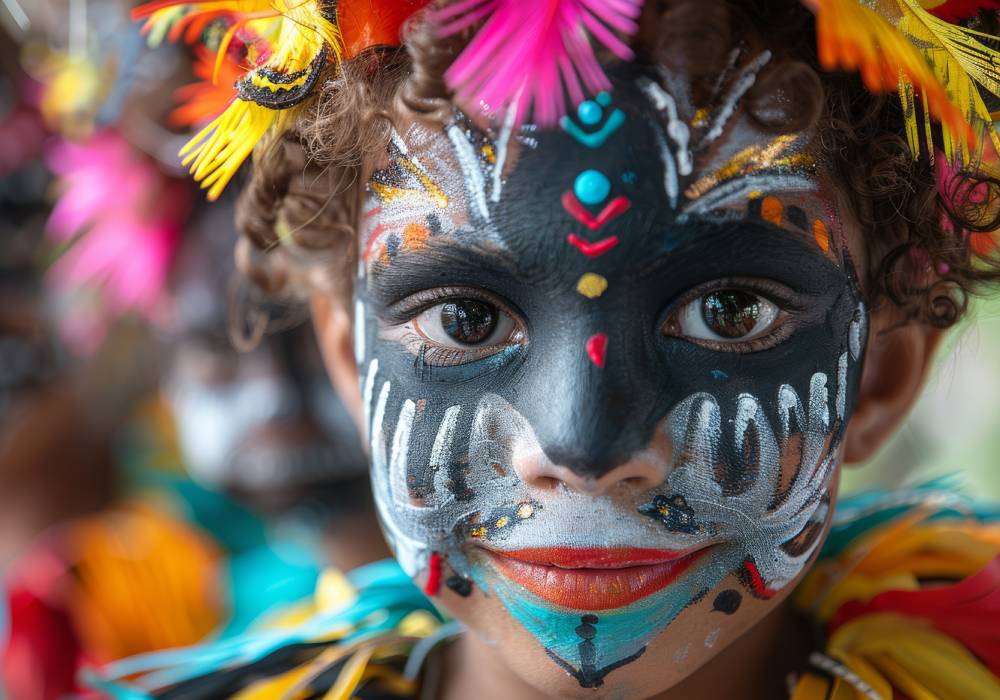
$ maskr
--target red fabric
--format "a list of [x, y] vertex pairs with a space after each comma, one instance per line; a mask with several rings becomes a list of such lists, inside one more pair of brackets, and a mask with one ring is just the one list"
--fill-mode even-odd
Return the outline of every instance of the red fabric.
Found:
[[927, 10], [931, 13], [948, 22], [955, 23], [974, 16], [981, 10], [1000, 10], [1000, 0], [948, 0], [942, 4]]
[[841, 606], [832, 617], [829, 624], [830, 633], [846, 623], [863, 615], [875, 613], [894, 613], [927, 619], [941, 632], [953, 638], [972, 652], [996, 675], [1000, 676], [1000, 554], [979, 572], [951, 585], [933, 586], [914, 591], [891, 590], [878, 595], [866, 604], [859, 601], [850, 601]]
[[57, 700], [77, 691], [75, 676], [82, 651], [68, 612], [36, 595], [28, 587], [8, 589], [9, 633], [0, 664], [0, 668], [11, 700]]

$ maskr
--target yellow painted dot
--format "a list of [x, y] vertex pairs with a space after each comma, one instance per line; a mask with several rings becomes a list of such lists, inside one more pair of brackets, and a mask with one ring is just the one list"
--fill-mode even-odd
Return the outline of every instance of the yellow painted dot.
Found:
[[698, 127], [702, 126], [707, 123], [709, 114], [709, 110], [706, 108], [699, 108], [693, 116], [692, 121], [692, 126]]
[[771, 223], [776, 225], [780, 225], [782, 221], [783, 210], [783, 206], [779, 199], [773, 196], [769, 196], [764, 198], [761, 204], [761, 214], [762, 218]]
[[483, 526], [479, 526], [471, 530], [470, 535], [474, 538], [484, 538], [487, 533], [487, 528]]
[[506, 516], [501, 516], [496, 522], [496, 528], [502, 528], [509, 524], [509, 518]]
[[754, 200], [759, 198], [762, 196], [762, 192], [758, 190], [754, 190], [749, 193], [748, 197], [750, 200]]
[[482, 147], [482, 152], [485, 157], [490, 164], [495, 164], [496, 158], [494, 150], [491, 144], [487, 144]]
[[529, 503], [524, 503], [518, 506], [517, 512], [517, 516], [522, 519], [526, 519], [531, 517], [533, 515], [534, 509], [533, 505]]
[[588, 272], [583, 274], [579, 280], [576, 288], [579, 293], [588, 298], [593, 299], [600, 297], [608, 287], [608, 283], [607, 279], [598, 274]]
[[669, 507], [665, 505], [662, 505], [658, 507], [658, 512], [662, 515], [667, 515], [669, 512]]
[[825, 224], [822, 220], [817, 219], [813, 223], [812, 229], [814, 237], [818, 246], [825, 252], [829, 251], [830, 243], [828, 230]]

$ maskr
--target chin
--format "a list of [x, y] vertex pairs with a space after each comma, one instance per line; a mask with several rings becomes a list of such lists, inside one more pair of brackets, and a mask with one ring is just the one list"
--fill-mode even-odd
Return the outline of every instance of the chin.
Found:
[[[561, 666], [539, 640], [513, 618], [498, 597], [477, 587], [469, 597], [463, 598], [449, 592], [440, 597], [439, 603], [470, 628], [470, 644], [482, 646], [475, 658], [491, 657], [496, 660], [500, 673], [513, 673], [527, 685], [550, 698], [625, 698], [639, 700], [665, 692], [682, 684], [778, 605], [785, 596], [779, 595], [767, 600], [755, 598], [743, 588], [737, 576], [733, 575], [684, 608], [670, 623], [657, 630], [636, 630], [636, 636], [652, 637], [636, 657], [608, 668], [594, 668], [589, 678], [580, 678], [580, 669], [567, 669]], [[594, 610], [594, 615], [607, 615], [608, 611]], [[590, 614], [580, 610], [581, 616]]]

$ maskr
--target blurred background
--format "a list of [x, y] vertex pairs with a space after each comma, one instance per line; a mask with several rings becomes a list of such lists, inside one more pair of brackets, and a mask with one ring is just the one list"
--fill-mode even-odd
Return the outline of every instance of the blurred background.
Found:
[[[0, 0], [0, 597], [0, 698], [55, 699], [78, 690], [74, 678], [80, 666], [239, 632], [270, 617], [308, 614], [314, 589], [337, 585], [327, 574], [386, 556], [370, 507], [365, 461], [350, 419], [329, 388], [304, 309], [294, 304], [265, 304], [233, 271], [232, 196], [209, 206], [189, 180], [177, 154], [193, 131], [225, 108], [233, 80], [211, 81], [215, 54], [199, 54], [165, 36], [143, 35], [126, 0]], [[1000, 390], [1000, 303], [983, 298], [951, 339], [925, 395], [907, 425], [873, 462], [846, 472], [846, 488], [891, 487], [956, 473], [975, 496], [1000, 499], [1000, 475], [993, 458], [1000, 446], [1000, 416], [993, 403]], [[222, 19], [197, 28], [209, 47], [229, 29]], [[229, 337], [245, 338], [262, 330], [268, 333], [252, 352], [238, 353]]]

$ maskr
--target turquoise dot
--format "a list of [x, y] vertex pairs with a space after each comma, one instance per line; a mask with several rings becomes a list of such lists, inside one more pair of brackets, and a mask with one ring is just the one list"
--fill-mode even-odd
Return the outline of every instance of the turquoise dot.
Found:
[[599, 171], [589, 169], [579, 174], [574, 183], [574, 193], [581, 202], [588, 205], [597, 205], [606, 199], [610, 192], [611, 184], [607, 177]]
[[603, 115], [603, 111], [600, 105], [591, 100], [584, 100], [578, 107], [577, 115], [581, 123], [587, 126], [592, 126], [598, 124]]

